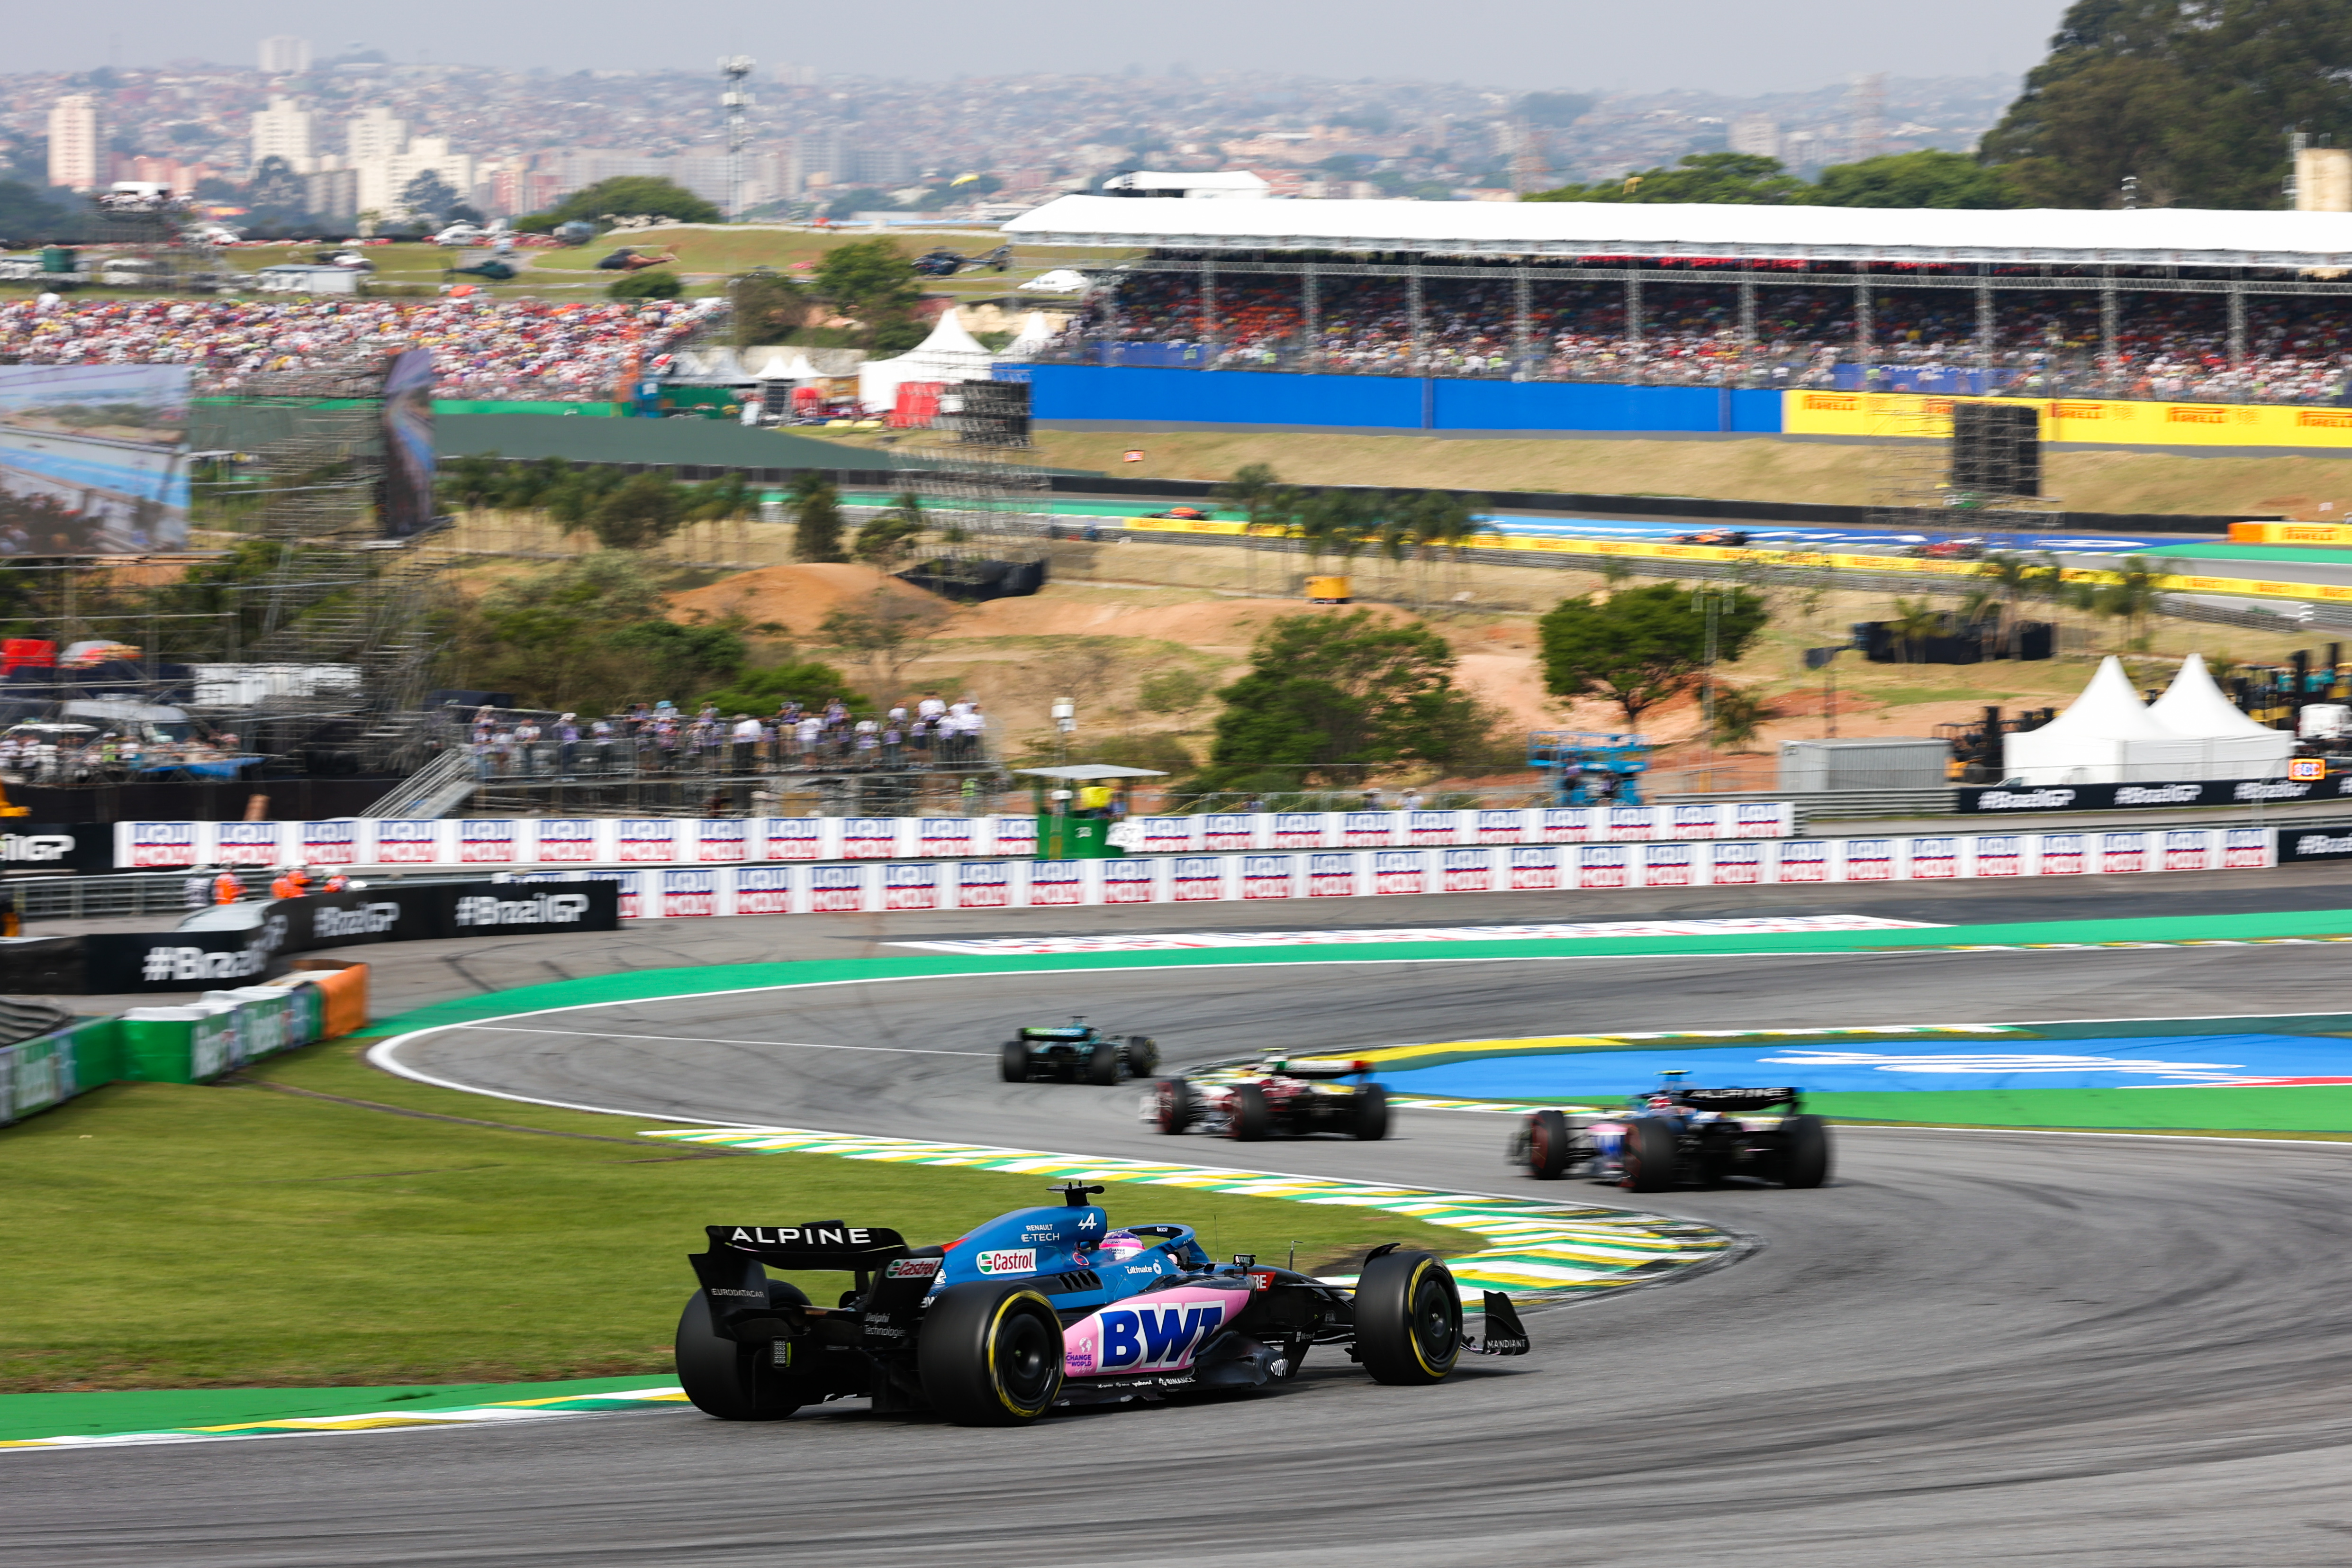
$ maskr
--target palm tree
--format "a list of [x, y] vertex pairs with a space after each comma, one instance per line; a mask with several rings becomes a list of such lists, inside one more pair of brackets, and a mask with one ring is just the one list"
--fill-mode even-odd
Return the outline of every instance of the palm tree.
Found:
[[1923, 595], [1915, 601], [1897, 597], [1894, 602], [1895, 614], [1885, 623], [1887, 632], [1902, 645], [1905, 664], [1914, 663], [1917, 646], [1938, 629], [1939, 617], [1930, 599]]
[[2171, 561], [2154, 561], [2136, 556], [2124, 559], [2115, 569], [2116, 581], [2105, 586], [2099, 593], [2099, 605], [2105, 613], [2123, 616], [2133, 628], [2132, 647], [2144, 651], [2148, 638], [2147, 619], [2155, 608], [2160, 579], [2176, 572], [2179, 564]]

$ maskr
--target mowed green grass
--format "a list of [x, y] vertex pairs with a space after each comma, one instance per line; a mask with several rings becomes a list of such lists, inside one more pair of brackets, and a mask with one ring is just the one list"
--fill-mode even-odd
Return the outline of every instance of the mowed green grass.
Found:
[[[367, 1068], [354, 1042], [334, 1042], [278, 1059], [255, 1076], [326, 1094], [587, 1138], [426, 1121], [255, 1087], [111, 1086], [0, 1134], [0, 1392], [251, 1385], [299, 1386], [540, 1380], [667, 1372], [671, 1331], [693, 1281], [685, 1256], [704, 1247], [703, 1225], [844, 1218], [897, 1228], [917, 1244], [946, 1241], [1005, 1209], [1055, 1202], [1047, 1178], [802, 1155], [702, 1154], [634, 1134], [653, 1122], [561, 1111], [435, 1089]], [[1471, 1236], [1367, 1211], [1115, 1183], [1102, 1200], [1115, 1222], [1192, 1223], [1213, 1250], [1329, 1262], [1390, 1239], [1453, 1255], [1482, 1245]], [[846, 1276], [816, 1276], [803, 1283], [845, 1289]], [[1132, 1093], [1069, 1086], [1072, 1096]]]

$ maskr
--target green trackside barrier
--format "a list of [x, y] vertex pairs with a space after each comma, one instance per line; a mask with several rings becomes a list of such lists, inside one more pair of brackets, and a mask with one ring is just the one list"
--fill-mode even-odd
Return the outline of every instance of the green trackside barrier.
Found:
[[253, 986], [205, 993], [194, 1005], [131, 1009], [119, 1020], [122, 1077], [131, 1080], [188, 1084], [206, 1082], [243, 1065], [320, 1038], [324, 1004], [312, 984], [291, 987]]
[[612, 417], [615, 410], [609, 401], [590, 402], [468, 399], [435, 399], [435, 413], [441, 415], [508, 415], [516, 414], [562, 416], [567, 416]]
[[0, 1126], [53, 1107], [117, 1077], [116, 1020], [110, 1018], [86, 1020], [53, 1034], [0, 1048]]

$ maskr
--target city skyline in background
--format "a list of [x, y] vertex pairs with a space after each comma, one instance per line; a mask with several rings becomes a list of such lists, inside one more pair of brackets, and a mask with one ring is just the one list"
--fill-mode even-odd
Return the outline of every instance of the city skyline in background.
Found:
[[[644, 13], [591, 2], [566, 11], [564, 27], [550, 27], [543, 14], [415, 0], [394, 16], [369, 15], [364, 43], [398, 65], [462, 65], [505, 71], [698, 70], [722, 53], [795, 59], [828, 74], [945, 82], [961, 77], [1029, 74], [1115, 76], [1133, 66], [1154, 77], [1179, 64], [1202, 75], [1229, 71], [1490, 85], [1507, 90], [1654, 92], [1678, 89], [1747, 95], [1801, 90], [1853, 75], [2020, 75], [2041, 57], [2063, 7], [2054, 0], [1993, 0], [1964, 12], [1864, 5], [1859, 0], [1809, 0], [1762, 10], [1721, 0], [1686, 0], [1663, 34], [1655, 14], [1599, 5], [1538, 5], [1531, 0], [1482, 0], [1435, 15], [1390, 0], [1370, 0], [1338, 17], [1326, 6], [1210, 0], [1189, 10], [1175, 37], [1158, 17], [1151, 26], [978, 29], [969, 13], [916, 0], [894, 9], [891, 28], [875, 29], [863, 14], [795, 13], [785, 26], [741, 13], [664, 12], [651, 27]], [[123, 0], [98, 21], [55, 8], [12, 22], [9, 59], [16, 71], [57, 73], [173, 65], [249, 65], [251, 39], [288, 30], [283, 14], [239, 0], [198, 10]], [[346, 51], [348, 37], [320, 37], [322, 57]]]
[[613, 71], [568, 75], [400, 64], [378, 51], [278, 34], [253, 39], [243, 66], [195, 65], [0, 75], [0, 174], [58, 190], [86, 190], [119, 180], [151, 181], [211, 202], [336, 217], [408, 216], [407, 192], [426, 175], [437, 212], [460, 203], [484, 217], [537, 213], [572, 191], [620, 174], [663, 176], [737, 215], [778, 216], [793, 202], [841, 216], [877, 207], [1002, 217], [1126, 167], [1251, 169], [1282, 195], [1493, 200], [1725, 150], [1771, 156], [1801, 172], [1884, 153], [1971, 149], [2015, 90], [2008, 77], [1908, 79], [1867, 75], [1779, 94], [1507, 92], [1489, 87], [1192, 70], [995, 78], [950, 95], [919, 80], [828, 74], [787, 60], [758, 63], [740, 171], [728, 163], [719, 71]]

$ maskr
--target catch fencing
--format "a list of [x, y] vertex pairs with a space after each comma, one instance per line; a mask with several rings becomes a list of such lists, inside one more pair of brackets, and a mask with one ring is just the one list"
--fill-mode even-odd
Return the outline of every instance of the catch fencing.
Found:
[[[121, 869], [176, 868], [201, 865], [262, 868], [296, 863], [358, 868], [695, 865], [787, 861], [931, 859], [1037, 855], [1036, 818], [1023, 816], [881, 817], [344, 819], [319, 822], [125, 822], [115, 825], [115, 865]], [[1139, 854], [1190, 854], [1289, 849], [1343, 849], [1785, 837], [1794, 830], [1793, 807], [1783, 801], [1647, 805], [1404, 811], [1214, 813], [1129, 818]]]
[[1084, 860], [972, 860], [526, 871], [515, 881], [607, 880], [619, 883], [619, 917], [642, 920], [732, 916], [1026, 909], [1452, 894], [2039, 878], [2263, 868], [2276, 863], [2275, 836], [2268, 829], [2227, 827], [1805, 839], [1745, 839], [1182, 855]]

